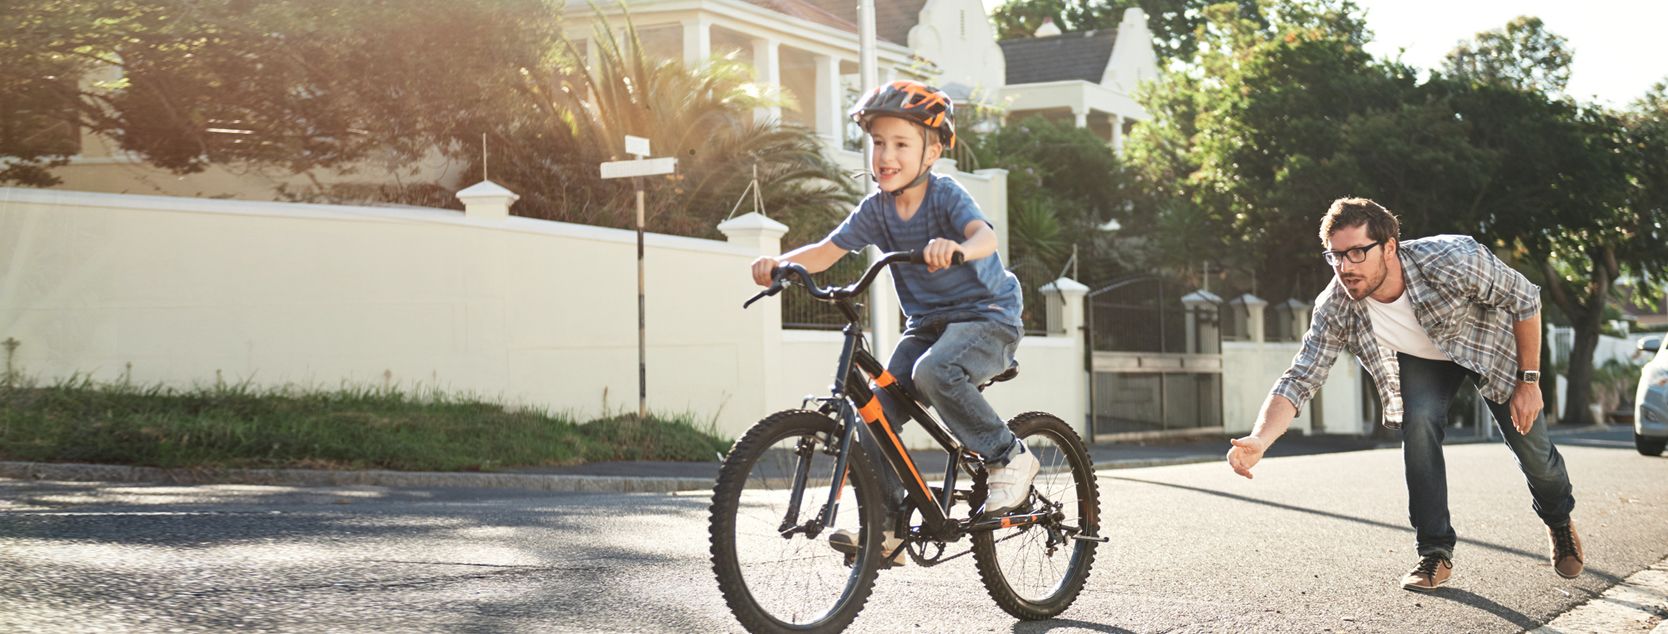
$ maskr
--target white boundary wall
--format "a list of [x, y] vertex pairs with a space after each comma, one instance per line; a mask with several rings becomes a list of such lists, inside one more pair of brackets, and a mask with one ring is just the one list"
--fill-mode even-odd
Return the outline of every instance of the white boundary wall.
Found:
[[[180, 386], [226, 381], [333, 388], [342, 384], [428, 386], [544, 408], [583, 420], [609, 410], [635, 412], [637, 388], [635, 240], [633, 232], [513, 217], [491, 220], [439, 209], [353, 207], [0, 188], [0, 337], [19, 340], [15, 361], [20, 370], [46, 381], [78, 373], [114, 381], [131, 365], [132, 381]], [[650, 410], [716, 420], [719, 432], [733, 437], [769, 411], [797, 406], [806, 393], [824, 393], [840, 344], [826, 333], [782, 331], [775, 299], [743, 312], [739, 303], [756, 290], [744, 271], [754, 257], [775, 247], [775, 238], [725, 242], [652, 234], [647, 237], [648, 382]], [[1080, 427], [1085, 415], [1081, 337], [1028, 337], [1021, 346], [1022, 377], [991, 390], [993, 404], [1005, 415], [1043, 408]]]
[[[1224, 341], [1223, 346], [1223, 404], [1224, 430], [1232, 435], [1250, 432], [1263, 403], [1273, 385], [1289, 366], [1301, 347], [1300, 342], [1250, 342]], [[1362, 399], [1376, 399], [1375, 395], [1363, 391], [1362, 375], [1364, 371], [1352, 354], [1339, 354], [1317, 399], [1306, 405], [1290, 427], [1303, 433], [1351, 434], [1370, 435], [1378, 421], [1364, 419]], [[1317, 408], [1320, 413], [1320, 430], [1314, 423]]]

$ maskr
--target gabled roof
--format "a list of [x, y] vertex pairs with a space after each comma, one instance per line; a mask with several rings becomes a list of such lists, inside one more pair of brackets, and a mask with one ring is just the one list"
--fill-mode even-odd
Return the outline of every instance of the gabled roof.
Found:
[[806, 0], [745, 0], [751, 4], [773, 10], [783, 14], [854, 33], [858, 32], [858, 27], [854, 20], [855, 16], [855, 8], [850, 19], [845, 18], [813, 2]]
[[[908, 46], [908, 33], [919, 21], [919, 15], [928, 0], [875, 0], [876, 14], [876, 33], [878, 39]], [[825, 12], [849, 23], [853, 32], [857, 32], [857, 0], [793, 0], [813, 5]], [[762, 6], [771, 0], [747, 0]]]
[[1096, 84], [1100, 83], [1110, 60], [1116, 36], [1114, 28], [1087, 31], [1071, 32], [1053, 36], [1011, 39], [998, 42], [1004, 53], [1006, 65], [1006, 83], [1010, 85], [1072, 80], [1081, 80]]

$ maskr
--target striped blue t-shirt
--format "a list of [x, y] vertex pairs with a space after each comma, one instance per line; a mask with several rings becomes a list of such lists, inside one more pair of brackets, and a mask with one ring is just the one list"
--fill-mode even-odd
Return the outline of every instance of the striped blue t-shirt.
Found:
[[[944, 317], [960, 320], [965, 315], [974, 319], [984, 318], [1021, 329], [1022, 296], [1017, 278], [1003, 267], [999, 253], [929, 274], [926, 265], [906, 263], [892, 265], [892, 273], [901, 307], [908, 319], [906, 326], [914, 327], [931, 318]], [[851, 252], [873, 245], [885, 251], [923, 250], [933, 238], [945, 238], [959, 243], [967, 240], [962, 228], [974, 220], [991, 224], [965, 189], [954, 178], [931, 174], [921, 207], [907, 220], [899, 219], [892, 194], [878, 192], [868, 197], [829, 235], [834, 245]]]

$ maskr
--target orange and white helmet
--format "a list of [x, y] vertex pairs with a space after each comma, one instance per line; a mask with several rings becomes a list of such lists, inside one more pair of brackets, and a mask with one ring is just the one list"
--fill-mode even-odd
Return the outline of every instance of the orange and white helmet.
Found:
[[956, 136], [953, 123], [954, 105], [950, 97], [941, 90], [913, 80], [898, 80], [878, 87], [868, 92], [849, 112], [849, 116], [866, 130], [874, 117], [889, 116], [902, 118], [937, 132], [946, 150], [955, 148]]

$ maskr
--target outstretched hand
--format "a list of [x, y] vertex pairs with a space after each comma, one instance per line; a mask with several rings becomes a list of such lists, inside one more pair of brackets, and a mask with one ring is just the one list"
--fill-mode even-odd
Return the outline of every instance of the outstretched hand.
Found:
[[1260, 460], [1267, 448], [1267, 444], [1263, 440], [1253, 436], [1247, 436], [1242, 438], [1230, 439], [1231, 447], [1226, 456], [1228, 462], [1236, 473], [1248, 479], [1254, 478], [1251, 470]]

